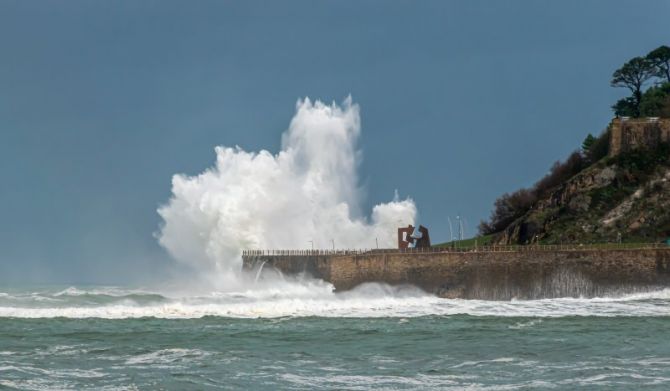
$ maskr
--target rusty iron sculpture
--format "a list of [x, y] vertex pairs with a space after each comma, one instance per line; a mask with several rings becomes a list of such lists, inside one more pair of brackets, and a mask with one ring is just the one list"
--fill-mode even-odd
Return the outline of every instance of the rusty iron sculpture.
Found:
[[431, 247], [429, 233], [427, 228], [421, 225], [417, 228], [410, 224], [406, 227], [402, 228], [398, 228], [398, 249], [415, 248]]

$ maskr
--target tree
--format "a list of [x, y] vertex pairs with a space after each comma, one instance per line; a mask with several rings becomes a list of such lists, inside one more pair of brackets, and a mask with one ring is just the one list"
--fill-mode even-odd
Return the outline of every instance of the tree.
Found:
[[633, 94], [634, 103], [635, 107], [634, 116], [639, 117], [639, 107], [642, 95], [642, 88], [648, 80], [655, 76], [656, 69], [650, 60], [640, 57], [635, 57], [627, 62], [619, 69], [614, 72], [612, 76], [611, 85], [614, 87], [624, 87], [630, 89]]
[[657, 48], [649, 53], [646, 58], [651, 63], [654, 68], [655, 72], [655, 76], [661, 78], [665, 78], [665, 82], [670, 82], [670, 47], [664, 45]]
[[591, 149], [593, 145], [596, 141], [597, 140], [593, 135], [589, 133], [584, 140], [582, 144], [582, 153], [586, 156], [588, 156]]

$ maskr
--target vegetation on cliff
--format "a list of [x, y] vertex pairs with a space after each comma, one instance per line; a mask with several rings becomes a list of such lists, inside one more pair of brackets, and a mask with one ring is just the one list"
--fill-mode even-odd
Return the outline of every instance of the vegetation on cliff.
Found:
[[[590, 134], [585, 139], [580, 150], [575, 151], [565, 160], [554, 164], [547, 175], [531, 187], [504, 194], [495, 201], [494, 208], [488, 221], [482, 221], [479, 226], [480, 235], [493, 238], [495, 242], [504, 244], [549, 243], [576, 243], [627, 241], [660, 241], [670, 237], [670, 146], [662, 144], [652, 149], [635, 150], [612, 157], [608, 156], [610, 131], [606, 130], [596, 137]], [[670, 117], [670, 48], [662, 45], [645, 56], [631, 59], [613, 73], [612, 86], [630, 88], [632, 95], [616, 102], [613, 108], [617, 116]]]
[[562, 243], [626, 242], [652, 242], [664, 240], [670, 236], [670, 146], [663, 144], [655, 150], [637, 150], [614, 157], [601, 159], [554, 188], [543, 197], [539, 199], [522, 215], [495, 234], [495, 242], [509, 244], [521, 244], [538, 242], [551, 244]]
[[[670, 117], [670, 46], [661, 46], [642, 57], [635, 57], [627, 62], [613, 73], [611, 83], [612, 87], [620, 87], [627, 88], [631, 91], [631, 95], [616, 102], [612, 107], [617, 116], [643, 117]], [[656, 84], [644, 91], [644, 87], [651, 83]]]

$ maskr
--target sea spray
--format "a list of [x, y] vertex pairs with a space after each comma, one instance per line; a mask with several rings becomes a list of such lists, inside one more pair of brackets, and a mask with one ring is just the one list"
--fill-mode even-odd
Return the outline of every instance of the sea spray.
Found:
[[413, 200], [395, 198], [391, 202], [375, 205], [369, 218], [359, 214], [361, 193], [358, 186], [357, 169], [360, 157], [357, 142], [361, 131], [359, 108], [349, 97], [341, 105], [313, 102], [306, 98], [297, 102], [295, 114], [282, 138], [282, 146], [279, 153], [245, 151], [240, 148], [216, 147], [216, 165], [197, 176], [175, 175], [172, 180], [172, 198], [157, 211], [164, 220], [157, 239], [178, 262], [190, 265], [217, 280], [219, 288], [240, 286], [241, 251], [245, 249], [316, 248], [366, 248], [395, 246], [395, 230], [398, 226], [413, 223], [417, 212]]

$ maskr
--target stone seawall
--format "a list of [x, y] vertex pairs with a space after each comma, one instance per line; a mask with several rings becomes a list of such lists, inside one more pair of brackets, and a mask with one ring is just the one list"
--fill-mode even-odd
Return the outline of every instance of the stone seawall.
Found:
[[371, 251], [367, 253], [346, 255], [243, 255], [244, 268], [248, 270], [256, 269], [262, 265], [275, 268], [285, 275], [305, 273], [332, 283], [337, 291], [347, 290], [366, 282], [380, 282], [394, 285], [411, 284], [442, 297], [495, 300], [551, 298], [556, 297], [592, 297], [652, 290], [670, 286], [670, 248], [627, 250], [588, 250], [465, 252], [412, 253]]

